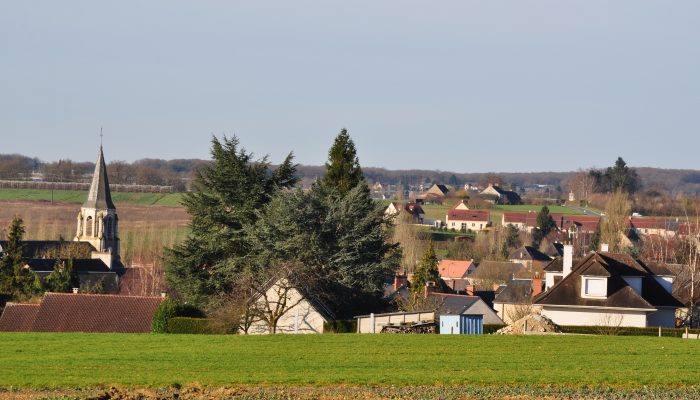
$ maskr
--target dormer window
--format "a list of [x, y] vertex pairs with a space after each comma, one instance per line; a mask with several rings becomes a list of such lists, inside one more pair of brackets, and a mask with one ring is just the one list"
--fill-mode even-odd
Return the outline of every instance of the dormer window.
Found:
[[607, 278], [601, 277], [588, 277], [582, 276], [582, 290], [581, 297], [588, 297], [603, 298], [607, 296]]

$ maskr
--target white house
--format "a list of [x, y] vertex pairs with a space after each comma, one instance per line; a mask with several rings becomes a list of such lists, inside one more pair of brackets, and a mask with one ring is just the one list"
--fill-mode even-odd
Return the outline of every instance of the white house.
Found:
[[684, 305], [672, 295], [673, 273], [662, 264], [647, 264], [626, 254], [602, 252], [592, 252], [573, 267], [569, 247], [565, 246], [564, 256], [561, 270], [553, 263], [545, 269], [546, 275], [546, 291], [535, 298], [533, 303], [541, 308], [541, 313], [560, 325], [645, 327], [652, 326], [675, 327], [676, 309]]
[[[323, 303], [307, 293], [300, 287], [290, 284], [286, 278], [282, 278], [275, 281], [265, 290], [253, 299], [252, 306], [257, 310], [255, 314], [264, 315], [266, 318], [254, 317], [247, 334], [267, 334], [271, 333], [302, 334], [323, 333], [324, 323], [334, 319], [334, 315]], [[276, 327], [272, 330], [270, 322], [273, 318], [277, 319]]]

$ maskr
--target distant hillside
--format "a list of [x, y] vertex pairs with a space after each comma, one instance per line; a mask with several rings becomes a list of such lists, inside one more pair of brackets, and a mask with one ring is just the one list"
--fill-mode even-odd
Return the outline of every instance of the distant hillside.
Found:
[[[370, 182], [379, 182], [383, 184], [402, 184], [406, 186], [415, 186], [427, 183], [442, 183], [458, 186], [468, 183], [482, 183], [495, 175], [501, 178], [506, 184], [524, 187], [540, 184], [552, 186], [567, 190], [566, 180], [576, 172], [503, 172], [481, 173], [458, 173], [449, 171], [429, 170], [392, 170], [374, 167], [363, 167], [364, 174]], [[111, 183], [158, 185], [172, 185], [178, 190], [183, 190], [197, 167], [207, 164], [208, 160], [192, 159], [169, 160], [153, 159], [144, 159], [129, 163], [118, 161], [111, 162], [108, 167]], [[94, 168], [94, 163], [65, 160], [45, 162], [38, 159], [14, 154], [0, 154], [0, 179], [29, 179], [40, 175], [43, 180], [64, 181], [85, 181], [89, 179]], [[641, 179], [644, 190], [654, 189], [672, 194], [700, 195], [700, 170], [680, 169], [665, 169], [645, 167], [635, 167], [636, 171]], [[309, 184], [325, 174], [325, 166], [299, 165], [298, 174], [304, 184]]]

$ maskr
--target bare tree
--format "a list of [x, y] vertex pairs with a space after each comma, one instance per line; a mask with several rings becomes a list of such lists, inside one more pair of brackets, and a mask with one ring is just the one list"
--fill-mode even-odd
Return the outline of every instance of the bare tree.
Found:
[[622, 315], [605, 313], [598, 317], [595, 325], [596, 327], [596, 331], [601, 335], [615, 336], [619, 335], [624, 331], [624, 327], [622, 327], [623, 318]]
[[402, 264], [408, 273], [414, 273], [417, 265], [425, 250], [425, 242], [419, 239], [419, 229], [414, 223], [413, 216], [401, 206], [400, 211], [395, 217], [395, 223], [393, 229], [393, 242], [401, 244], [402, 254]]
[[583, 200], [587, 201], [591, 193], [593, 193], [594, 181], [590, 174], [588, 170], [579, 169], [576, 173], [569, 178], [568, 183], [569, 190], [574, 193], [576, 200]]
[[437, 311], [444, 303], [443, 296], [435, 295], [430, 295], [426, 296], [422, 293], [415, 293], [411, 290], [406, 298], [398, 293], [393, 301], [400, 310], [405, 312], [424, 311], [428, 312], [431, 311]]
[[619, 252], [623, 250], [622, 245], [623, 245], [622, 238], [628, 230], [628, 224], [631, 208], [629, 198], [627, 193], [619, 190], [610, 197], [605, 210], [605, 216], [601, 223], [601, 243], [608, 243], [610, 252]]
[[694, 327], [696, 322], [694, 317], [695, 311], [695, 288], [698, 263], [700, 256], [700, 209], [695, 209], [695, 216], [692, 216], [687, 207], [684, 207], [685, 218], [687, 231], [687, 245], [685, 251], [684, 257], [687, 264], [690, 277], [690, 289], [688, 307], [688, 325]]

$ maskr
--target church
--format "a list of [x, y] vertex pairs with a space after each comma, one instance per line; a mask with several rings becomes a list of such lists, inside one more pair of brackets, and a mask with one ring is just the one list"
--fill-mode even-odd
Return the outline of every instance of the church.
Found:
[[[24, 241], [24, 256], [27, 260], [25, 267], [37, 273], [42, 279], [49, 275], [57, 265], [68, 263], [70, 259], [80, 278], [81, 287], [102, 286], [103, 293], [118, 293], [120, 278], [126, 271], [120, 258], [119, 220], [116, 208], [112, 200], [102, 146], [100, 146], [94, 173], [87, 199], [82, 205], [78, 214], [76, 234], [73, 241]], [[7, 242], [0, 240], [0, 253]]]

